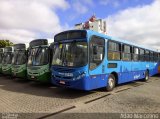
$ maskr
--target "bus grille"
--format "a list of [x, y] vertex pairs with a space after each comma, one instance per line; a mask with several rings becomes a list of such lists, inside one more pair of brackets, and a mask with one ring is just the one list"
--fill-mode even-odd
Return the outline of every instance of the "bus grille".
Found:
[[74, 78], [72, 77], [67, 77], [56, 75], [55, 74], [55, 78], [62, 79], [70, 80]]
[[65, 73], [75, 72], [75, 70], [73, 69], [59, 68], [54, 68], [55, 71]]
[[30, 70], [38, 70], [40, 68], [38, 67], [31, 67]]

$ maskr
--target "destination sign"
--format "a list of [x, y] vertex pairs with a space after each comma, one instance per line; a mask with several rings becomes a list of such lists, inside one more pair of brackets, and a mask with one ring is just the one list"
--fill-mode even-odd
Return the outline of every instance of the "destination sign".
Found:
[[48, 40], [46, 39], [37, 39], [30, 42], [30, 47], [38, 46], [43, 45], [48, 45]]
[[54, 37], [55, 42], [57, 42], [65, 40], [69, 40], [78, 39], [82, 39], [86, 38], [86, 33], [87, 35], [86, 31], [80, 30], [70, 30], [72, 31], [68, 31], [62, 32], [58, 34]]
[[13, 51], [13, 47], [5, 47], [4, 50], [4, 52], [12, 52]]
[[26, 49], [26, 45], [24, 44], [15, 44], [14, 46], [14, 50], [25, 50]]

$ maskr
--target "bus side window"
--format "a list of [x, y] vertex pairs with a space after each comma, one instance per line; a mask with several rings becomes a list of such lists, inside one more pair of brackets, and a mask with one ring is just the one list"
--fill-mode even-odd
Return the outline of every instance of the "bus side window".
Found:
[[145, 54], [144, 49], [140, 49], [140, 61], [144, 61], [146, 59], [144, 58]]
[[101, 64], [104, 58], [105, 52], [105, 40], [101, 38], [95, 36], [94, 35], [90, 41], [90, 48], [89, 46], [90, 50], [89, 52], [90, 54], [90, 70], [93, 70], [94, 69]]
[[154, 52], [154, 62], [157, 62], [158, 60], [158, 53]]
[[108, 60], [121, 60], [121, 44], [116, 42], [110, 41], [108, 43]]
[[153, 62], [154, 57], [153, 56], [153, 52], [151, 50], [150, 55], [150, 62]]
[[158, 53], [156, 53], [156, 63], [158, 60]]
[[145, 50], [145, 60], [148, 61], [149, 61], [149, 51], [147, 50]]
[[133, 61], [138, 61], [139, 59], [139, 48], [135, 47], [133, 47]]
[[131, 60], [132, 47], [128, 45], [123, 45], [123, 46], [122, 50], [123, 48], [122, 56], [122, 60], [129, 61]]
[[154, 57], [153, 61], [155, 62], [156, 58], [156, 53], [154, 52], [153, 58]]

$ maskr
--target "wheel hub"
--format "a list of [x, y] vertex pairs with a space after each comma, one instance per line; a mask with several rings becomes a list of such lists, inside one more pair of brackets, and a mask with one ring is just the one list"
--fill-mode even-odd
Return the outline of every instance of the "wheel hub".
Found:
[[114, 84], [114, 80], [111, 78], [109, 78], [109, 86], [112, 88]]

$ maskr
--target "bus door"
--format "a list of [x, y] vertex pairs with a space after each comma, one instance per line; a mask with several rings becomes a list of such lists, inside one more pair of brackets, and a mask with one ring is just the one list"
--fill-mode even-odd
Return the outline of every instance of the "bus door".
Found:
[[105, 57], [105, 39], [95, 36], [92, 36], [92, 37], [89, 44], [89, 73], [91, 82], [90, 80], [89, 85], [90, 86], [96, 88], [101, 87], [99, 86], [105, 85], [104, 81], [105, 77], [104, 72], [105, 74], [105, 59], [104, 61]]
[[122, 81], [121, 84], [123, 82], [127, 82], [133, 80], [132, 77], [133, 77], [132, 70], [132, 62], [130, 61], [125, 61], [121, 63], [122, 69], [122, 73], [121, 77]]
[[133, 51], [132, 58], [133, 62], [132, 63], [132, 68], [133, 80], [136, 80], [140, 78], [141, 77], [141, 73], [139, 71], [143, 70], [142, 69], [143, 64], [141, 63], [140, 58], [141, 58], [139, 54], [140, 54], [140, 50], [139, 52], [140, 49], [136, 47], [133, 47]]
[[127, 82], [133, 80], [132, 77], [133, 76], [132, 73], [132, 47], [129, 45], [123, 44], [122, 47], [122, 64], [121, 62], [122, 69], [122, 73], [121, 77], [122, 75], [121, 79], [122, 77], [122, 82]]

